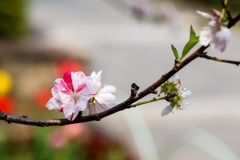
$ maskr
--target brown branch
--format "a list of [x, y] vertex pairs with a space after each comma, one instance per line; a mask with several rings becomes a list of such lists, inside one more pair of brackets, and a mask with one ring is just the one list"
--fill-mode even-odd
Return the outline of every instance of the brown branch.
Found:
[[227, 8], [227, 4], [225, 4], [224, 0], [221, 0], [221, 4], [223, 8], [224, 10], [225, 8], [225, 12], [226, 11], [229, 22], [228, 21], [227, 27], [230, 28], [234, 26], [240, 19], [240, 14], [239, 14], [234, 18], [233, 19], [231, 13]]
[[212, 57], [205, 54], [200, 54], [199, 57], [204, 58], [206, 59], [215, 61], [220, 62], [232, 64], [234, 64], [238, 66], [240, 65], [240, 61], [235, 61], [231, 60], [221, 59], [216, 57]]
[[240, 19], [240, 14], [239, 14], [234, 18], [230, 19], [228, 24], [227, 27], [230, 28], [236, 24]]
[[[157, 81], [141, 92], [137, 94], [137, 90], [139, 89], [137, 85], [133, 84], [131, 90], [131, 94], [129, 98], [125, 101], [106, 111], [98, 114], [86, 116], [81, 116], [77, 117], [74, 121], [69, 121], [66, 119], [41, 120], [28, 118], [25, 116], [14, 116], [0, 111], [0, 119], [9, 123], [15, 123], [42, 127], [49, 126], [61, 126], [70, 124], [86, 122], [91, 121], [98, 121], [102, 119], [103, 118], [115, 113], [132, 107], [130, 105], [149, 94], [153, 94], [157, 88], [165, 82], [176, 73], [179, 71], [188, 64], [194, 60], [198, 57], [214, 60], [221, 62], [229, 63], [239, 65], [240, 63], [236, 61], [224, 60], [219, 60], [218, 58], [214, 57], [207, 56], [204, 52], [207, 47], [208, 49], [208, 46], [201, 46], [200, 48], [193, 53], [183, 61], [179, 63], [175, 63], [174, 67], [167, 73], [161, 76], [161, 78]], [[226, 9], [227, 14], [229, 19], [228, 28], [230, 28], [236, 24], [240, 19], [240, 14], [233, 18], [232, 17], [229, 11]]]
[[207, 47], [202, 46], [182, 62], [175, 65], [169, 72], [164, 75], [157, 81], [147, 88], [141, 92], [135, 95], [135, 94], [138, 89], [134, 84], [131, 89], [132, 93], [130, 97], [125, 101], [106, 111], [98, 114], [86, 116], [78, 117], [73, 121], [69, 121], [66, 119], [43, 120], [33, 119], [28, 118], [21, 116], [15, 116], [7, 114], [1, 111], [0, 112], [0, 119], [5, 121], [9, 123], [17, 123], [21, 124], [37, 126], [41, 127], [50, 126], [59, 126], [77, 123], [79, 123], [91, 121], [98, 121], [102, 119], [103, 118], [115, 113], [126, 109], [131, 108], [131, 104], [144, 97], [149, 94], [153, 94], [151, 93], [159, 87], [159, 86], [165, 82], [176, 73], [192, 61], [197, 58], [199, 54], [203, 53], [204, 51]]

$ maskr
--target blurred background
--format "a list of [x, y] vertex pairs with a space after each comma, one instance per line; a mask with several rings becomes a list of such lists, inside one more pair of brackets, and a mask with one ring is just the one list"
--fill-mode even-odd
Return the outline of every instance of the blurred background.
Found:
[[[172, 43], [180, 52], [188, 39], [191, 24], [198, 35], [202, 27], [207, 25], [207, 21], [196, 14], [195, 10], [208, 11], [213, 8], [221, 10], [221, 6], [218, 0], [206, 1], [175, 0], [171, 1], [155, 0], [55, 0], [1, 0], [0, 5], [0, 110], [10, 114], [21, 116], [26, 115], [30, 118], [45, 119], [65, 118], [57, 111], [48, 111], [45, 105], [51, 97], [51, 90], [55, 79], [61, 77], [67, 71], [84, 71], [88, 76], [93, 71], [103, 70], [102, 81], [107, 84], [115, 85], [117, 89], [116, 96], [119, 103], [123, 101], [129, 96], [131, 83], [136, 83], [142, 90], [153, 83], [163, 74], [172, 68], [174, 61], [174, 57], [171, 50]], [[158, 102], [141, 106], [120, 112], [103, 119], [99, 122], [92, 122], [61, 127], [51, 127], [41, 128], [16, 124], [8, 124], [4, 121], [0, 122], [0, 160], [53, 160], [57, 159], [86, 160], [188, 160], [203, 160], [223, 159], [233, 160], [240, 159], [240, 123], [240, 90], [240, 68], [232, 65], [209, 61], [202, 59], [198, 59], [179, 72], [182, 85], [193, 92], [189, 99], [189, 105], [186, 110], [178, 111], [165, 117], [161, 117], [161, 110], [169, 104], [165, 102]], [[238, 23], [232, 30], [233, 36], [224, 53], [208, 49], [210, 55], [228, 59], [240, 60], [239, 47], [240, 35]], [[235, 16], [239, 12], [240, 0], [230, 0], [229, 6]], [[150, 96], [144, 99], [154, 98]]]

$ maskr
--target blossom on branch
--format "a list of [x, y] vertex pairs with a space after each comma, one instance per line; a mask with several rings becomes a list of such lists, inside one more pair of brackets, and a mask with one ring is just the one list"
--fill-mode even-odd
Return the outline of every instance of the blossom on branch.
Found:
[[94, 71], [91, 76], [87, 76], [82, 72], [66, 72], [63, 77], [55, 80], [55, 84], [51, 91], [53, 96], [48, 102], [46, 106], [49, 110], [55, 109], [63, 112], [66, 118], [71, 121], [76, 118], [80, 111], [84, 111], [88, 108], [90, 114], [94, 114], [99, 113], [108, 109], [116, 105], [116, 98], [112, 93], [116, 91], [116, 87], [108, 85], [102, 86], [101, 81], [101, 75], [102, 71], [100, 71], [96, 74]]
[[116, 102], [116, 98], [112, 93], [116, 92], [116, 87], [111, 85], [102, 85], [101, 82], [101, 75], [102, 71], [100, 71], [96, 74], [94, 71], [91, 75], [92, 81], [93, 81], [92, 85], [93, 85], [97, 92], [97, 94], [90, 100], [88, 104], [89, 114], [91, 115], [99, 113], [107, 110], [111, 108], [117, 104]]
[[165, 96], [170, 95], [172, 95], [173, 96], [169, 98], [170, 105], [169, 105], [163, 109], [163, 110], [161, 113], [162, 116], [168, 115], [171, 111], [173, 114], [173, 110], [174, 108], [182, 110], [188, 104], [186, 101], [187, 98], [190, 94], [191, 96], [191, 91], [190, 91], [185, 88], [181, 87], [181, 83], [178, 75], [175, 75], [166, 82], [161, 86], [161, 92], [159, 93], [164, 93]]
[[228, 41], [229, 43], [230, 41], [232, 33], [227, 27], [221, 25], [222, 20], [221, 17], [221, 13], [218, 11], [213, 9], [212, 11], [211, 9], [212, 15], [209, 14], [204, 12], [198, 11], [196, 12], [205, 18], [209, 19], [210, 20], [209, 25], [208, 27], [204, 27], [201, 32], [200, 35], [200, 41], [201, 45], [206, 46], [211, 45], [213, 49], [216, 49], [221, 51], [222, 53], [225, 49]]
[[56, 109], [61, 111], [59, 112], [63, 112], [66, 118], [71, 121], [75, 119], [80, 111], [86, 110], [88, 101], [94, 96], [95, 96], [97, 92], [96, 91], [89, 83], [90, 82], [90, 78], [85, 76], [86, 75], [82, 72], [66, 72], [63, 77], [56, 80], [55, 81], [54, 87], [52, 89], [52, 94], [53, 96], [49, 101], [46, 106], [49, 110]]

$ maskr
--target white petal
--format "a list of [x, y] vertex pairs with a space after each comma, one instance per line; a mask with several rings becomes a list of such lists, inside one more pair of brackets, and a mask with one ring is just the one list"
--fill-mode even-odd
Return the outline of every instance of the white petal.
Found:
[[212, 39], [212, 35], [211, 28], [210, 27], [207, 27], [203, 28], [204, 29], [200, 32], [200, 36], [199, 40], [201, 45], [205, 46], [209, 45]]
[[87, 82], [87, 87], [86, 87], [79, 92], [80, 96], [84, 96], [88, 98], [88, 101], [90, 99], [97, 94], [97, 91], [94, 87], [94, 86]]
[[[86, 109], [87, 107], [87, 100], [84, 104], [84, 101], [77, 101], [77, 104], [74, 100], [73, 98], [70, 102], [66, 103], [62, 106], [63, 110], [63, 112], [65, 116], [68, 120], [74, 120], [77, 116], [80, 113], [78, 112]], [[82, 110], [79, 110], [79, 106], [83, 107], [80, 109]]]
[[172, 76], [170, 79], [171, 82], [178, 83], [179, 79], [179, 77], [176, 73], [176, 75]]
[[96, 102], [94, 103], [88, 103], [89, 112], [90, 114], [94, 114], [102, 112], [107, 110], [117, 105], [116, 101], [116, 97], [113, 94], [109, 93], [103, 93], [99, 92], [95, 97]]
[[216, 37], [221, 41], [223, 40], [227, 42], [230, 42], [232, 34], [232, 33], [227, 27], [221, 26], [221, 30], [220, 31], [216, 33]]
[[60, 95], [60, 91], [58, 91], [53, 88], [51, 90], [53, 96], [52, 99], [54, 99], [54, 100], [59, 102], [60, 100], [61, 102]]
[[63, 112], [66, 118], [70, 117], [69, 118], [73, 115], [71, 114], [74, 113], [77, 111], [78, 112], [74, 106], [75, 106], [73, 101], [70, 101], [70, 102], [63, 104], [62, 109], [63, 107]]
[[93, 115], [98, 113], [96, 105], [95, 106], [96, 102], [95, 104], [92, 103], [88, 105], [89, 113], [89, 115]]
[[49, 110], [55, 109], [59, 109], [60, 110], [62, 105], [65, 103], [69, 102], [71, 100], [71, 96], [67, 94], [61, 92], [54, 89], [52, 89], [52, 92], [53, 96], [49, 101], [46, 106]]
[[169, 105], [163, 109], [161, 113], [162, 116], [166, 116], [167, 115], [171, 112], [172, 112], [173, 108]]
[[75, 111], [77, 112], [72, 113], [70, 116], [66, 117], [69, 121], [73, 121], [77, 116], [79, 113], [79, 111]]
[[101, 76], [102, 72], [101, 69], [97, 74], [94, 70], [92, 73], [90, 77], [93, 78], [93, 81], [98, 82], [102, 81], [101, 80]]
[[207, 13], [200, 11], [196, 11], [197, 13], [205, 18], [209, 19], [213, 19], [215, 18], [211, 15]]
[[223, 41], [215, 40], [213, 44], [212, 42], [212, 49], [221, 51], [222, 52], [225, 50], [227, 43], [226, 41], [222, 40]]
[[69, 102], [69, 100], [70, 102], [72, 98], [71, 95], [60, 92], [59, 93], [59, 97], [58, 97], [60, 101], [64, 104]]
[[101, 81], [101, 78], [102, 70], [101, 70], [97, 73], [96, 78], [98, 81]]
[[193, 93], [189, 90], [187, 90], [186, 92], [185, 90], [185, 95], [186, 97], [192, 94]]
[[221, 26], [221, 30], [217, 32], [212, 42], [212, 48], [215, 49], [219, 50], [223, 52], [225, 49], [228, 41], [229, 42], [231, 40], [231, 36], [232, 34], [230, 30], [226, 27]]
[[93, 83], [93, 79], [91, 77], [87, 76], [83, 79], [84, 84], [85, 82], [87, 86], [87, 87], [84, 88], [78, 93], [82, 96], [86, 96], [90, 98], [92, 98], [97, 92], [96, 87], [95, 89], [95, 84]]
[[91, 74], [91, 77], [95, 77], [96, 76], [96, 72], [94, 70]]
[[103, 87], [99, 89], [99, 93], [112, 93], [116, 92], [116, 87], [111, 85], [104, 85]]
[[73, 87], [75, 91], [77, 90], [79, 85], [81, 85], [85, 83], [85, 74], [84, 73], [80, 71], [81, 72], [71, 72], [71, 75]]
[[61, 82], [62, 78], [59, 78], [55, 80], [54, 84], [56, 84], [60, 85], [60, 80]]
[[58, 95], [59, 93], [59, 91], [53, 88], [52, 87], [51, 92], [53, 96], [54, 97]]
[[97, 94], [95, 98], [98, 103], [106, 105], [107, 108], [111, 108], [117, 104], [116, 101], [116, 97], [112, 94], [108, 93], [106, 94]]
[[186, 89], [187, 88], [180, 88], [180, 93], [179, 93], [182, 97], [186, 98], [193, 93], [191, 91]]
[[91, 115], [100, 113], [105, 111], [109, 109], [103, 104], [101, 104], [97, 102], [95, 104], [91, 103], [89, 106], [89, 114]]
[[50, 110], [54, 110], [55, 109], [60, 110], [61, 106], [61, 104], [59, 103], [52, 97], [48, 102], [46, 105], [46, 107]]
[[87, 104], [89, 100], [90, 99], [93, 97], [93, 95], [91, 98], [88, 98], [87, 96], [84, 96], [80, 97], [77, 101], [77, 103], [75, 107], [78, 109], [76, 110], [82, 111], [86, 109], [87, 109]]
[[209, 26], [213, 27], [217, 25], [218, 24], [216, 19], [213, 19], [209, 21]]
[[98, 80], [91, 77], [92, 78], [88, 80], [87, 83], [88, 86], [96, 90], [100, 90], [99, 89], [101, 86], [101, 81]]

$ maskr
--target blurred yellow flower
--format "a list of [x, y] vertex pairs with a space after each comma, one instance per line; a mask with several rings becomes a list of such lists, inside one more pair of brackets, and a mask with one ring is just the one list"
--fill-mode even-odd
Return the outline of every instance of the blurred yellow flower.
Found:
[[5, 71], [4, 70], [0, 70], [0, 95], [6, 95], [11, 90], [12, 86], [12, 79], [10, 75]]

